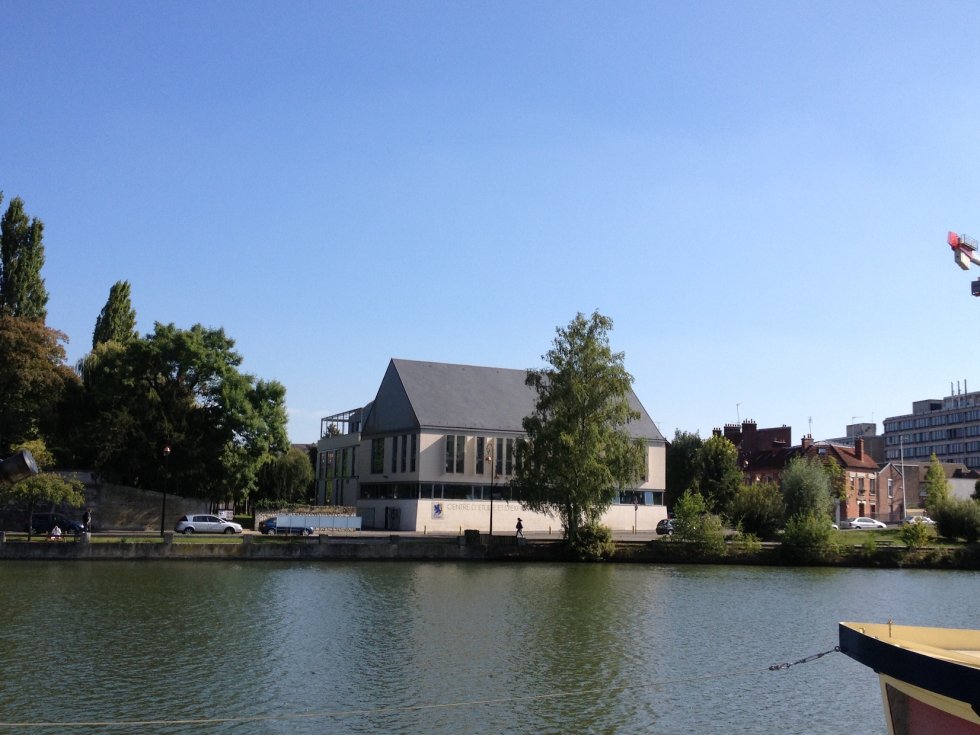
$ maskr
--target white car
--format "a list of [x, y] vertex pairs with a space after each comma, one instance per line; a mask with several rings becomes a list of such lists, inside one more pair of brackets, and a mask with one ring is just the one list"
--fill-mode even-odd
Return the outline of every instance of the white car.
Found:
[[851, 518], [844, 522], [844, 527], [851, 529], [883, 529], [887, 527], [884, 523], [868, 517], [854, 517], [856, 518]]
[[187, 534], [200, 533], [210, 533], [241, 534], [243, 529], [240, 524], [226, 520], [214, 515], [202, 514], [198, 515], [183, 515], [174, 527], [175, 532]]

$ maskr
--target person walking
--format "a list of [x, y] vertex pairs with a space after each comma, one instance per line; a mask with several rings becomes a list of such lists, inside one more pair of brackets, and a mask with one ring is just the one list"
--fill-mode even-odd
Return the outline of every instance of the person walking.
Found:
[[84, 532], [91, 532], [91, 523], [92, 515], [90, 509], [86, 508], [84, 512], [83, 516]]
[[521, 518], [518, 517], [516, 527], [516, 537], [525, 538], [523, 530], [523, 524]]

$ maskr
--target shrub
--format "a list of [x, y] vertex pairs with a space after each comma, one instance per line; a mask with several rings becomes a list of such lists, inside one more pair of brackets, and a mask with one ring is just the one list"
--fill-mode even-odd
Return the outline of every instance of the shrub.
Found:
[[910, 550], [917, 550], [928, 544], [933, 540], [935, 533], [931, 526], [923, 523], [905, 523], [899, 533], [899, 537], [902, 543]]
[[968, 543], [975, 543], [980, 536], [980, 504], [970, 499], [950, 499], [937, 505], [934, 510], [934, 517], [939, 535], [949, 538], [962, 538]]
[[732, 540], [731, 547], [732, 551], [739, 554], [754, 554], [759, 552], [762, 548], [762, 544], [759, 538], [753, 533], [744, 532], [740, 526]]
[[794, 514], [788, 521], [784, 533], [782, 547], [784, 551], [791, 559], [799, 561], [825, 561], [836, 557], [840, 550], [836, 537], [827, 518], [821, 513]]
[[594, 523], [579, 528], [575, 538], [567, 542], [566, 548], [572, 557], [582, 561], [602, 561], [611, 558], [615, 550], [612, 532], [608, 527]]
[[773, 483], [760, 483], [742, 486], [728, 508], [728, 515], [733, 525], [738, 526], [747, 533], [763, 538], [773, 538], [784, 523], [785, 507], [782, 494], [777, 485]]

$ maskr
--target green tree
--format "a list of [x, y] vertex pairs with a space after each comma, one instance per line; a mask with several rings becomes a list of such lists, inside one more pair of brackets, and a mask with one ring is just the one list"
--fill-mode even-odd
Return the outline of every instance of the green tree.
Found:
[[795, 457], [789, 463], [781, 478], [781, 487], [788, 517], [813, 515], [824, 519], [829, 529], [828, 516], [832, 507], [831, 490], [831, 480], [822, 463], [817, 458]]
[[[81, 506], [84, 501], [82, 484], [76, 480], [69, 480], [51, 472], [43, 471], [16, 484], [2, 487], [3, 497], [11, 504], [25, 508], [28, 516], [28, 537], [30, 541], [34, 513], [36, 509], [52, 510], [59, 506], [65, 505], [75, 507]], [[14, 452], [26, 449], [30, 451], [41, 470], [50, 469], [54, 460], [43, 441], [35, 439], [13, 447]]]
[[[242, 359], [223, 330], [196, 325], [187, 331], [157, 323], [152, 334], [125, 342], [101, 342], [82, 362], [86, 421], [76, 435], [81, 455], [110, 480], [139, 487], [162, 489], [165, 478], [169, 478], [168, 491], [220, 501], [244, 499], [254, 489], [259, 465], [267, 453], [283, 452], [289, 447], [286, 435], [285, 390], [279, 382], [258, 380], [237, 370]], [[171, 448], [164, 467], [163, 447]]]
[[831, 499], [841, 502], [847, 500], [847, 493], [846, 474], [842, 466], [836, 460], [829, 459], [822, 464], [830, 482]]
[[276, 456], [268, 455], [259, 468], [257, 498], [263, 500], [284, 505], [306, 503], [310, 500], [314, 477], [314, 472], [308, 454], [299, 448], [291, 447], [288, 452]]
[[720, 517], [710, 512], [710, 508], [706, 499], [698, 491], [690, 490], [683, 494], [676, 504], [674, 512], [674, 536], [676, 540], [688, 542], [696, 545], [699, 551], [714, 554], [723, 554], [725, 550], [724, 530]]
[[740, 526], [745, 533], [750, 533], [761, 538], [772, 538], [783, 525], [785, 513], [784, 498], [777, 484], [770, 482], [742, 485], [729, 507], [727, 514], [733, 525]]
[[0, 222], [0, 316], [13, 316], [42, 322], [46, 319], [48, 295], [40, 272], [44, 264], [43, 223], [37, 218], [29, 219], [23, 208], [23, 201], [16, 196], [10, 203]]
[[942, 536], [948, 538], [962, 538], [968, 543], [975, 543], [980, 537], [980, 505], [971, 499], [949, 498], [933, 508], [930, 512], [935, 520], [938, 533]]
[[102, 343], [111, 341], [125, 342], [137, 337], [136, 324], [136, 313], [131, 304], [131, 288], [128, 281], [118, 281], [112, 286], [106, 303], [97, 319], [93, 335], [93, 349]]
[[59, 406], [67, 388], [79, 381], [72, 370], [64, 364], [66, 354], [62, 343], [68, 339], [63, 333], [49, 328], [40, 321], [12, 316], [1, 316], [0, 321], [0, 399], [4, 403], [0, 415], [0, 456], [7, 456], [14, 445], [43, 436], [53, 436], [61, 430]]
[[518, 443], [518, 465], [512, 485], [525, 508], [558, 516], [567, 540], [574, 548], [580, 529], [597, 525], [601, 514], [611, 505], [615, 490], [635, 484], [645, 468], [646, 442], [630, 435], [626, 426], [640, 415], [629, 406], [632, 377], [625, 369], [623, 353], [612, 353], [607, 335], [612, 327], [612, 320], [595, 312], [589, 319], [580, 313], [565, 329], [557, 328], [553, 348], [543, 357], [552, 367], [542, 370], [528, 370], [526, 382], [538, 394], [534, 412], [522, 421], [526, 438]]
[[734, 444], [723, 436], [713, 436], [704, 441], [696, 457], [698, 489], [705, 498], [712, 512], [717, 513], [725, 512], [741, 486], [743, 477], [738, 465], [738, 452]]
[[925, 475], [924, 486], [926, 496], [924, 504], [926, 509], [931, 513], [950, 499], [949, 483], [944, 469], [936, 455], [932, 453], [930, 463]]
[[666, 451], [666, 475], [665, 502], [668, 508], [673, 508], [676, 502], [685, 491], [696, 485], [697, 477], [697, 453], [703, 445], [703, 441], [697, 432], [693, 433], [675, 429], [674, 439], [669, 444]]

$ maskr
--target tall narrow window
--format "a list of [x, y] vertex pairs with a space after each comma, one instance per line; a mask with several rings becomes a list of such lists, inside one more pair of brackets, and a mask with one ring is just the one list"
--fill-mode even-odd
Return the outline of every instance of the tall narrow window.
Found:
[[456, 473], [462, 474], [464, 472], [465, 464], [465, 436], [456, 436], [456, 454], [455, 469]]
[[377, 438], [372, 440], [371, 471], [374, 474], [379, 474], [383, 472], [384, 460], [384, 438]]
[[513, 474], [513, 464], [515, 440], [512, 438], [508, 438], [506, 442], [505, 474], [509, 476]]
[[464, 472], [465, 446], [465, 436], [457, 435], [446, 435], [445, 470], [448, 473], [456, 473], [460, 474]]
[[401, 438], [400, 465], [400, 471], [404, 473], [406, 471], [407, 459], [407, 451], [408, 435], [402, 435]]
[[394, 435], [391, 439], [391, 467], [390, 471], [393, 475], [397, 471], [398, 457], [398, 437]]
[[417, 435], [412, 433], [411, 438], [410, 461], [410, 472], [416, 472], [417, 443]]
[[484, 475], [484, 461], [485, 437], [476, 437], [476, 451], [475, 462], [476, 460], [475, 471], [477, 475]]
[[496, 438], [495, 463], [495, 467], [494, 471], [497, 476], [503, 476], [504, 460], [504, 438]]

